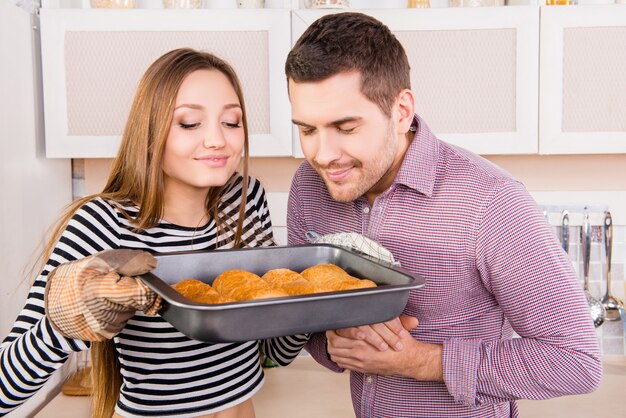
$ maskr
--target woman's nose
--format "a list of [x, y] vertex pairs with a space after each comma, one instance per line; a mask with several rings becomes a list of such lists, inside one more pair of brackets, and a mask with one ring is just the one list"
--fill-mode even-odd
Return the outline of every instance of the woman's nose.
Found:
[[208, 128], [203, 131], [203, 147], [208, 148], [222, 148], [225, 144], [225, 139], [221, 129], [220, 130], [219, 125], [214, 125], [206, 127]]

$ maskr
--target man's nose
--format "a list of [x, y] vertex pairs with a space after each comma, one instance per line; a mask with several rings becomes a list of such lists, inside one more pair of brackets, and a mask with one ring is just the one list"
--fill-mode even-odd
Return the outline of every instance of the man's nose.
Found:
[[318, 139], [318, 145], [317, 152], [315, 156], [315, 161], [320, 165], [324, 166], [328, 166], [332, 162], [338, 160], [341, 156], [341, 150], [339, 144], [338, 138], [330, 132], [320, 132]]

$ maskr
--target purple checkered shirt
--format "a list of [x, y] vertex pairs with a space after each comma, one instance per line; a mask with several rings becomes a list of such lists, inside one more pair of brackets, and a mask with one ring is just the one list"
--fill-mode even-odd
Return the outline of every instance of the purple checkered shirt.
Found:
[[[480, 157], [437, 139], [422, 120], [416, 117], [417, 129], [395, 181], [371, 206], [363, 196], [351, 203], [336, 202], [330, 196], [322, 180], [305, 161], [294, 176], [288, 204], [288, 238], [290, 244], [306, 243], [305, 233], [310, 230], [322, 235], [343, 232], [361, 233], [388, 248], [404, 268], [421, 275], [427, 282], [424, 288], [411, 292], [404, 313], [419, 319], [419, 327], [410, 333], [418, 340], [443, 345], [444, 383], [417, 381], [406, 377], [351, 373], [352, 400], [357, 417], [385, 418], [390, 417], [518, 417], [517, 399], [540, 399], [590, 392], [599, 386], [602, 370], [598, 341], [583, 292], [570, 262], [540, 210], [522, 184], [501, 169]], [[328, 358], [324, 334], [314, 334], [306, 348], [318, 362], [333, 370], [342, 370]], [[513, 330], [522, 338], [512, 338]]]

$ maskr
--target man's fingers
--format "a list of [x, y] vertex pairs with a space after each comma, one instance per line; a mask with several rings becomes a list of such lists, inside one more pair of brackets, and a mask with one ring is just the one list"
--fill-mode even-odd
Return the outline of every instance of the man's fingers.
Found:
[[400, 315], [399, 319], [402, 325], [405, 330], [409, 331], [417, 327], [419, 322], [414, 316], [404, 315]]
[[408, 330], [414, 329], [418, 324], [418, 320], [411, 316], [403, 315], [398, 318], [383, 323], [347, 328], [339, 329], [334, 331], [335, 335], [343, 338], [364, 341], [381, 351], [385, 351], [390, 347], [397, 351], [402, 350], [403, 346], [401, 340], [409, 335]]
[[351, 327], [349, 328], [338, 329], [334, 331], [337, 335], [338, 335], [345, 338], [349, 338], [358, 340], [362, 340], [365, 338], [365, 334], [363, 330], [361, 328], [363, 327]]

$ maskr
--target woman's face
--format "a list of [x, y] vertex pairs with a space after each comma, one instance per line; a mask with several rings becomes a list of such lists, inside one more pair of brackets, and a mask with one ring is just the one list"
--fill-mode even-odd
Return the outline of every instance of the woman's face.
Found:
[[170, 130], [165, 147], [163, 159], [164, 182], [167, 193], [179, 191], [205, 193], [211, 187], [224, 185], [235, 171], [239, 164], [245, 139], [240, 101], [230, 82], [224, 74], [216, 70], [197, 70], [185, 78], [178, 92]]

